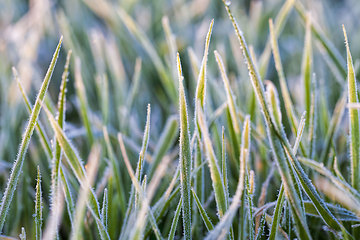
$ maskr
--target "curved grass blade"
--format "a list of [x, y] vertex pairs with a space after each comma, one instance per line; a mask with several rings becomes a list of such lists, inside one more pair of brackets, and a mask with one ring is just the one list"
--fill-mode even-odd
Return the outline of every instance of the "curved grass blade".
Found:
[[39, 165], [37, 168], [37, 178], [35, 204], [35, 239], [37, 240], [41, 240], [42, 232], [42, 222], [43, 224], [42, 211], [43, 206], [42, 199], [41, 178], [40, 170]]
[[179, 202], [176, 209], [172, 224], [171, 223], [171, 227], [169, 235], [168, 240], [173, 240], [175, 235], [176, 229], [178, 224], [178, 220], [181, 212], [182, 200], [182, 198], [180, 198]]
[[206, 227], [208, 231], [214, 230], [213, 229], [214, 227], [206, 212], [201, 203], [194, 190], [195, 189], [191, 189], [192, 193], [196, 203], [198, 209]]
[[[350, 143], [351, 175], [351, 181], [352, 185], [356, 190], [360, 191], [360, 137], [359, 116], [358, 109], [354, 108], [349, 108]], [[358, 102], [357, 89], [356, 81], [356, 77], [353, 66], [352, 57], [350, 52], [349, 45], [346, 32], [344, 25], [343, 24], [343, 29], [347, 54], [347, 67], [348, 73], [347, 77], [348, 83], [348, 101], [350, 104]]]
[[[353, 212], [341, 207], [328, 203], [326, 203], [327, 206], [340, 221], [347, 221], [360, 222], [360, 218], [353, 213]], [[306, 214], [313, 216], [320, 217], [316, 209], [312, 203], [311, 201], [304, 201], [305, 211], [306, 209]]]
[[41, 103], [44, 99], [52, 74], [54, 70], [59, 53], [62, 41], [62, 37], [61, 37], [58, 44], [49, 67], [42, 84], [40, 89], [32, 112], [21, 142], [17, 156], [12, 168], [10, 177], [8, 181], [7, 186], [3, 195], [1, 203], [0, 212], [0, 232], [2, 231], [6, 216], [14, 194], [19, 178], [22, 168], [25, 157], [29, 144], [32, 135], [41, 109]]
[[179, 79], [179, 99], [180, 131], [180, 153], [179, 159], [180, 163], [181, 197], [183, 202], [182, 207], [183, 211], [183, 215], [184, 235], [185, 239], [191, 239], [191, 198], [190, 194], [191, 182], [191, 178], [190, 173], [192, 164], [192, 160], [190, 144], [190, 139], [188, 119], [188, 113], [187, 109], [186, 98], [183, 83], [183, 79], [180, 58], [179, 54], [177, 54], [178, 77]]

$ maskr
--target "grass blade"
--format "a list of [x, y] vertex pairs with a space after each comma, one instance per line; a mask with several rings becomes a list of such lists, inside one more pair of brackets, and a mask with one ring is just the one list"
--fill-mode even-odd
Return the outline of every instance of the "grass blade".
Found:
[[14, 194], [19, 178], [22, 168], [25, 157], [29, 144], [32, 135], [41, 109], [41, 103], [44, 99], [52, 74], [54, 70], [59, 53], [62, 41], [62, 37], [61, 37], [57, 47], [54, 54], [51, 62], [40, 89], [32, 112], [27, 126], [22, 139], [16, 159], [13, 165], [10, 177], [8, 181], [7, 186], [3, 195], [1, 203], [0, 212], [0, 232], [2, 231], [6, 216]]
[[179, 99], [180, 131], [180, 157], [179, 155], [180, 167], [181, 192], [183, 215], [184, 235], [185, 239], [191, 239], [191, 198], [190, 194], [191, 182], [191, 178], [190, 173], [192, 164], [192, 160], [190, 144], [190, 139], [188, 119], [188, 114], [186, 100], [185, 92], [183, 84], [183, 79], [180, 58], [178, 53], [177, 58], [178, 73], [179, 83]]
[[195, 200], [196, 204], [201, 216], [208, 231], [214, 230], [213, 229], [214, 227], [206, 212], [201, 203], [194, 190], [195, 189], [191, 189], [192, 191], [193, 196]]
[[43, 220], [42, 215], [42, 210], [43, 206], [42, 199], [41, 178], [40, 169], [38, 165], [37, 172], [37, 178], [35, 204], [35, 238], [36, 240], [40, 240], [42, 235], [42, 224]]
[[[211, 142], [204, 115], [200, 108], [197, 113], [199, 126], [201, 131], [205, 148], [211, 175], [212, 185], [214, 190], [217, 208], [218, 215], [221, 219], [225, 213], [227, 207], [226, 192], [224, 184], [223, 179], [213, 147]], [[198, 107], [200, 107], [200, 103], [198, 103]]]
[[81, 67], [81, 62], [79, 58], [77, 58], [75, 62], [75, 81], [76, 93], [78, 97], [80, 105], [79, 104], [81, 117], [86, 130], [88, 140], [90, 145], [92, 145], [94, 141], [94, 137], [93, 132], [91, 128], [91, 124], [89, 118], [89, 110], [88, 101], [86, 95], [85, 88], [82, 76]]
[[205, 239], [207, 240], [224, 239], [227, 234], [228, 234], [232, 224], [233, 219], [236, 213], [240, 203], [245, 187], [245, 174], [247, 161], [249, 157], [250, 147], [250, 116], [246, 116], [244, 124], [244, 128], [242, 138], [242, 142], [240, 160], [240, 170], [239, 179], [235, 195], [231, 204], [229, 208], [214, 229], [209, 233]]
[[182, 198], [180, 198], [180, 200], [177, 206], [174, 216], [169, 235], [168, 240], [173, 240], [174, 238], [177, 226], [179, 217], [181, 212], [182, 200]]
[[108, 204], [109, 206], [108, 199], [108, 192], [106, 187], [104, 190], [103, 202], [102, 211], [101, 209], [101, 214], [104, 226], [106, 227], [104, 228], [108, 228]]
[[302, 68], [302, 76], [304, 87], [305, 97], [304, 95], [305, 103], [305, 109], [307, 113], [306, 116], [306, 126], [309, 126], [310, 117], [311, 99], [311, 95], [312, 91], [311, 87], [312, 63], [312, 56], [311, 35], [311, 20], [310, 15], [307, 15], [306, 20], [306, 31], [304, 47], [303, 55]]
[[[360, 135], [359, 120], [359, 116], [358, 109], [354, 108], [349, 109], [350, 140], [350, 144], [351, 174], [351, 181], [352, 185], [356, 190], [360, 191]], [[343, 24], [343, 29], [347, 54], [347, 63], [348, 73], [347, 77], [348, 83], [348, 101], [350, 104], [358, 102], [357, 89], [356, 81], [356, 77], [353, 66], [352, 57], [350, 52], [349, 45], [346, 32], [344, 25]]]
[[102, 223], [101, 218], [99, 204], [96, 195], [93, 190], [88, 183], [89, 179], [88, 181], [86, 174], [85, 169], [82, 162], [75, 149], [70, 142], [50, 112], [45, 108], [45, 111], [55, 133], [56, 138], [60, 145], [73, 172], [77, 179], [80, 183], [83, 188], [89, 188], [89, 198], [87, 202], [90, 211], [96, 221], [97, 227], [102, 240], [109, 239], [108, 233], [105, 227]]
[[272, 221], [271, 229], [270, 231], [269, 240], [275, 240], [276, 238], [277, 231], [279, 224], [280, 220], [280, 216], [283, 203], [285, 198], [284, 197], [284, 188], [282, 184], [280, 188], [280, 193], [279, 193], [276, 205], [275, 210]]

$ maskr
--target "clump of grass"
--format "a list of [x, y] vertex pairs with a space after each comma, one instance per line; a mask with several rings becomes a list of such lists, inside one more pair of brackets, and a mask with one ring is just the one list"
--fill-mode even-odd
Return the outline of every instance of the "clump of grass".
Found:
[[[356, 33], [349, 23], [349, 40], [344, 25], [345, 47], [341, 44], [332, 21], [316, 21], [335, 13], [324, 6], [325, 16], [310, 3], [305, 7], [299, 0], [253, 3], [244, 11], [242, 3], [234, 1], [180, 1], [176, 4], [161, 0], [148, 3], [137, 1], [66, 1], [51, 7], [44, 3], [31, 7], [24, 20], [14, 24], [8, 19], [7, 37], [0, 41], [0, 52], [6, 53], [0, 68], [0, 118], [0, 184], [4, 190], [0, 207], [0, 230], [6, 237], [19, 236], [21, 240], [30, 235], [37, 239], [198, 239], [358, 239], [360, 218], [360, 170], [359, 109], [357, 85], [358, 62], [354, 56], [358, 49], [355, 44], [349, 46], [350, 39], [356, 39]], [[37, 82], [34, 76], [40, 76], [38, 64], [48, 49], [47, 43], [54, 42], [52, 35], [60, 30], [64, 35], [64, 51], [59, 52], [63, 40], [61, 36], [43, 82]], [[23, 28], [23, 22], [36, 26], [47, 17], [46, 12], [56, 13], [41, 27]], [[55, 66], [57, 60], [64, 68], [60, 72]], [[33, 105], [33, 88], [39, 89]], [[9, 13], [19, 11], [9, 3]], [[30, 119], [21, 133], [27, 114]], [[322, 28], [335, 30], [328, 35]], [[9, 81], [12, 69], [15, 82]], [[341, 9], [349, 10], [345, 2]], [[15, 41], [13, 36], [24, 36]], [[41, 49], [38, 55], [34, 49]]]

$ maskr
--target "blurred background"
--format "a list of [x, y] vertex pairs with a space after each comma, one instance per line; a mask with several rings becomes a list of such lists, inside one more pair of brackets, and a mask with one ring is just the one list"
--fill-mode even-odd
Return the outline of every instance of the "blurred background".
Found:
[[[63, 45], [49, 89], [47, 104], [54, 111], [67, 51], [72, 50], [67, 98], [66, 133], [73, 141], [85, 160], [90, 149], [86, 131], [82, 124], [74, 80], [76, 73], [80, 74], [84, 83], [91, 123], [95, 137], [102, 134], [102, 126], [106, 126], [113, 137], [120, 130], [125, 136], [134, 156], [141, 145], [142, 132], [146, 117], [146, 107], [149, 102], [152, 106], [151, 133], [149, 151], [152, 152], [169, 116], [177, 113], [177, 74], [175, 58], [178, 50], [182, 60], [190, 117], [193, 118], [194, 96], [199, 65], [203, 55], [205, 38], [210, 22], [214, 19], [213, 33], [210, 45], [208, 68], [209, 83], [207, 105], [209, 115], [219, 108], [226, 99], [213, 52], [217, 49], [223, 57], [238, 105], [243, 112], [251, 114], [253, 121], [262, 121], [253, 111], [255, 102], [248, 75], [232, 25], [220, 0], [53, 0], [0, 0], [0, 189], [4, 189], [9, 170], [15, 158], [28, 115], [24, 102], [11, 71], [13, 65], [18, 70], [21, 81], [32, 103], [41, 84], [60, 36], [64, 36]], [[304, 6], [325, 35], [345, 60], [345, 47], [341, 24], [346, 26], [357, 75], [360, 64], [360, 35], [359, 28], [360, 4], [359, 0], [295, 0]], [[11, 224], [6, 224], [4, 233], [18, 233], [21, 226], [32, 226], [33, 209], [24, 207], [33, 202], [36, 171], [36, 165], [40, 165], [43, 170], [44, 198], [47, 203], [50, 174], [48, 160], [39, 146], [39, 140], [36, 136], [31, 142], [18, 192], [15, 197]], [[304, 21], [294, 7], [286, 19], [279, 40], [280, 52], [288, 85], [299, 114], [303, 111], [303, 85], [301, 81], [301, 66], [305, 34]], [[286, 0], [231, 0], [231, 9], [259, 61], [266, 47], [269, 31], [268, 18], [275, 19]], [[316, 75], [319, 102], [332, 111], [342, 91], [344, 76], [336, 70], [322, 48], [313, 36], [314, 71]], [[262, 73], [265, 79], [269, 79], [278, 86], [277, 74], [271, 56], [268, 66]], [[339, 162], [347, 156], [345, 134], [338, 136]], [[319, 127], [319, 136], [325, 136], [329, 120]], [[325, 112], [321, 118], [329, 118], [332, 112]], [[40, 119], [46, 122], [43, 112]], [[321, 140], [317, 144], [321, 148]]]

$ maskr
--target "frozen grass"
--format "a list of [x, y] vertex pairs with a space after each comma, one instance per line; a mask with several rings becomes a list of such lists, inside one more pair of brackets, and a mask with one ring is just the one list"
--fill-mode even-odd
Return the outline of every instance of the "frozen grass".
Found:
[[[292, 239], [360, 239], [360, 128], [357, 78], [359, 67], [355, 12], [360, 11], [360, 5], [354, 0], [349, 0], [339, 7], [325, 1], [314, 2], [301, 0], [251, 1], [249, 6], [241, 1], [218, 0], [170, 1], [116, 1], [102, 0], [65, 1], [55, 5], [45, 0], [38, 0], [28, 7], [24, 1], [16, 0], [5, 4], [6, 14], [0, 15], [6, 26], [0, 25], [5, 37], [0, 40], [0, 184], [3, 190], [0, 208], [0, 230], [4, 237], [17, 237], [24, 239]], [[42, 71], [45, 62], [51, 62], [45, 75]], [[63, 34], [57, 46], [59, 31]]]

